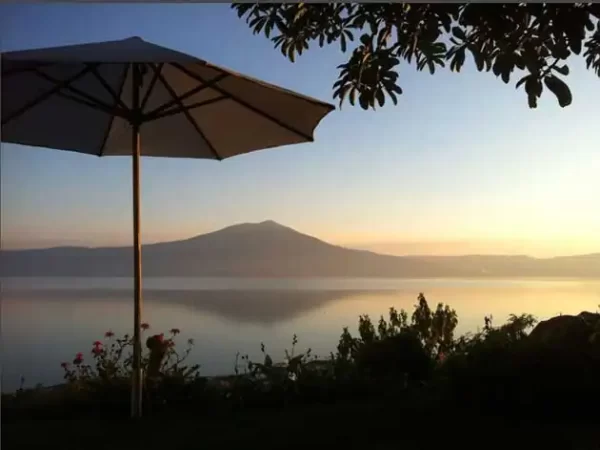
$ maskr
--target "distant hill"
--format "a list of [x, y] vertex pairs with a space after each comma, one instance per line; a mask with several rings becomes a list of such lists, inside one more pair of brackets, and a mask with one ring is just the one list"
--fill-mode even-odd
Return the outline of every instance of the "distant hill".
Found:
[[[195, 276], [262, 277], [392, 277], [408, 278], [455, 277], [571, 277], [600, 278], [600, 253], [588, 255], [542, 259], [520, 256], [393, 256], [335, 246], [272, 221], [240, 224], [184, 240], [145, 245], [143, 249], [143, 275], [149, 277], [168, 276], [191, 277]], [[5, 277], [14, 276], [104, 276], [131, 276], [133, 257], [131, 247], [92, 248], [74, 247], [59, 247], [46, 249], [2, 251], [0, 259], [0, 275]]]

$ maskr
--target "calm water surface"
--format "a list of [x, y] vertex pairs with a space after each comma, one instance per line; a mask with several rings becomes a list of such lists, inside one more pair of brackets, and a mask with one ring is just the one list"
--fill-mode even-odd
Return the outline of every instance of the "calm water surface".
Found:
[[[414, 280], [392, 279], [225, 279], [156, 278], [144, 280], [144, 319], [155, 332], [163, 332], [175, 327], [182, 329], [181, 342], [193, 337], [196, 343], [192, 360], [201, 364], [203, 375], [230, 374], [234, 368], [236, 351], [260, 359], [260, 343], [264, 342], [269, 353], [277, 360], [290, 345], [294, 334], [298, 335], [300, 351], [309, 347], [318, 355], [326, 356], [335, 349], [342, 327], [347, 326], [354, 332], [359, 314], [368, 314], [376, 320], [393, 306], [411, 311], [419, 292], [423, 292], [432, 306], [440, 302], [448, 303], [459, 315], [459, 334], [482, 327], [484, 315], [493, 314], [495, 324], [503, 322], [510, 313], [531, 313], [542, 319], [559, 314], [575, 314], [584, 310], [596, 311], [600, 302], [600, 281], [590, 280]], [[72, 360], [75, 353], [81, 350], [87, 356], [92, 343], [110, 329], [119, 334], [130, 332], [133, 318], [131, 280], [124, 278], [44, 278], [26, 279], [4, 278], [2, 282], [2, 391], [17, 389], [23, 375], [27, 387], [40, 383], [47, 385], [62, 382], [60, 362]]]

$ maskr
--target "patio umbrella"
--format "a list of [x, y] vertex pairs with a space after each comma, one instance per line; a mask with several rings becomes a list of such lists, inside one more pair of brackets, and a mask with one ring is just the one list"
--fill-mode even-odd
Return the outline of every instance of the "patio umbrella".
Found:
[[331, 105], [214, 65], [192, 56], [146, 42], [138, 37], [123, 40], [2, 53], [1, 104], [1, 142], [64, 150], [99, 156], [131, 156], [133, 189], [134, 308], [132, 404], [131, 416], [140, 417], [142, 412], [141, 329], [142, 307], [140, 221], [140, 156], [199, 158], [221, 160], [253, 151], [285, 145], [313, 141], [313, 132], [323, 117], [335, 108]]

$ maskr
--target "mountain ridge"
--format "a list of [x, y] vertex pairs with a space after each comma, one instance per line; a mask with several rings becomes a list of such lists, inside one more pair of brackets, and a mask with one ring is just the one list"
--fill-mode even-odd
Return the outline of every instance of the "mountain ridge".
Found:
[[[538, 258], [522, 255], [398, 256], [334, 245], [271, 220], [261, 222], [235, 224], [218, 230], [184, 239], [143, 245], [143, 272], [145, 276], [224, 276], [247, 277], [351, 277], [429, 278], [436, 277], [519, 277], [523, 276], [542, 277], [600, 277], [600, 253], [548, 258]], [[49, 248], [20, 250], [3, 250], [0, 259], [0, 276], [131, 276], [133, 259], [131, 247], [90, 247], [65, 246]]]

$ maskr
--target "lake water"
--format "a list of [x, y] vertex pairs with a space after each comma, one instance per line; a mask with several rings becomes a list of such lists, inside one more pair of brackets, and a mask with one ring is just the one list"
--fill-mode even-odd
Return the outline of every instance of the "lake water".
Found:
[[[156, 278], [144, 280], [144, 321], [151, 325], [151, 331], [160, 332], [176, 327], [182, 330], [181, 343], [191, 337], [196, 341], [191, 360], [201, 364], [203, 375], [232, 374], [237, 351], [260, 361], [260, 343], [264, 342], [268, 352], [277, 360], [291, 344], [293, 335], [298, 335], [298, 351], [311, 347], [316, 355], [325, 356], [334, 350], [343, 327], [347, 326], [355, 333], [359, 314], [368, 314], [375, 319], [387, 314], [390, 307], [405, 308], [410, 314], [419, 292], [423, 292], [433, 308], [439, 301], [448, 304], [459, 314], [458, 333], [476, 330], [483, 325], [483, 317], [492, 313], [495, 325], [504, 322], [510, 313], [532, 313], [541, 320], [559, 314], [576, 314], [584, 310], [596, 311], [600, 302], [600, 280], [416, 280], [394, 279], [287, 279], [283, 280]], [[17, 389], [22, 375], [26, 386], [55, 384], [62, 381], [61, 361], [71, 361], [79, 350], [88, 356], [93, 341], [102, 338], [107, 329], [119, 334], [131, 332], [133, 316], [131, 280], [124, 278], [57, 279], [29, 278], [1, 279], [2, 370], [2, 392]]]

